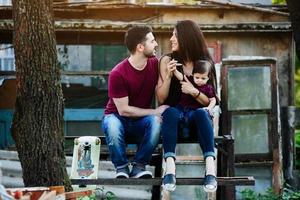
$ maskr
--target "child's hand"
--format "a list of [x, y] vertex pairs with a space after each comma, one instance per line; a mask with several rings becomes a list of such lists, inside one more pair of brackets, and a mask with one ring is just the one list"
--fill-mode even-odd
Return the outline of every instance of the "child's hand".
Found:
[[205, 109], [213, 119], [214, 116], [213, 109], [209, 107], [205, 107], [202, 109]]

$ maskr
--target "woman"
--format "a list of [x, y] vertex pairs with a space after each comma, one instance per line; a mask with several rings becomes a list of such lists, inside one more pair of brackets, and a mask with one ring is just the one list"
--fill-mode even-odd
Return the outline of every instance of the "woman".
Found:
[[[215, 157], [214, 146], [214, 137], [212, 123], [209, 114], [205, 109], [201, 108], [184, 112], [177, 105], [185, 104], [184, 100], [188, 96], [195, 99], [202, 107], [206, 107], [209, 103], [208, 97], [198, 90], [193, 84], [192, 73], [195, 61], [200, 60], [206, 60], [213, 63], [207, 48], [204, 37], [200, 28], [196, 23], [190, 20], [178, 21], [173, 31], [172, 37], [170, 38], [172, 53], [168, 55], [163, 56], [160, 61], [160, 75], [156, 92], [159, 103], [171, 106], [163, 112], [163, 122], [161, 130], [163, 138], [164, 157], [166, 161], [166, 172], [163, 179], [163, 186], [165, 190], [174, 191], [176, 186], [175, 169], [175, 160], [176, 158], [175, 151], [177, 136], [180, 132], [178, 128], [182, 117], [187, 118], [183, 123], [187, 123], [190, 130], [190, 134], [196, 134], [194, 135], [198, 140], [205, 159], [206, 169], [204, 183], [204, 189], [207, 193], [216, 191], [217, 187], [216, 175], [214, 161]], [[212, 64], [210, 83], [216, 90], [216, 78], [214, 65]], [[184, 81], [180, 81], [174, 76], [175, 67], [184, 74]]]

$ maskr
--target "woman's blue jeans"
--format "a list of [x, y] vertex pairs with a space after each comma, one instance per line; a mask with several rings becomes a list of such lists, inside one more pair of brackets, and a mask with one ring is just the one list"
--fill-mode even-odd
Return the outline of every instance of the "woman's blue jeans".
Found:
[[161, 120], [158, 116], [152, 115], [147, 116], [138, 118], [133, 118], [123, 117], [117, 114], [107, 114], [103, 119], [102, 127], [106, 138], [106, 142], [108, 146], [112, 162], [116, 169], [125, 168], [128, 164], [128, 160], [126, 154], [126, 141], [135, 142], [139, 145], [133, 163], [139, 163], [144, 165], [148, 164], [151, 158], [152, 154], [156, 147], [159, 141], [160, 136]]
[[[179, 123], [187, 123], [187, 127], [189, 127], [189, 137], [196, 137], [199, 143], [205, 158], [211, 156], [215, 157], [214, 146], [214, 134], [211, 119], [208, 113], [205, 109], [199, 108], [195, 110], [191, 110], [187, 112], [183, 112], [183, 110], [175, 107], [169, 107], [164, 111], [162, 115], [163, 117], [163, 121], [161, 129], [161, 133], [163, 138], [164, 158], [171, 157], [176, 158], [175, 150], [177, 141], [178, 134], [183, 133], [179, 128]], [[182, 121], [183, 115], [187, 120]]]

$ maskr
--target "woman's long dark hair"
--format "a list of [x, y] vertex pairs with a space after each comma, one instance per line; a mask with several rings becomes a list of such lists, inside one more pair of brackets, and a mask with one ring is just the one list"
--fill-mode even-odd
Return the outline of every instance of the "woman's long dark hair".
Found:
[[217, 87], [216, 72], [215, 68], [214, 63], [209, 53], [205, 39], [202, 32], [200, 28], [194, 21], [188, 20], [184, 20], [182, 21], [178, 21], [176, 25], [175, 24], [175, 29], [177, 33], [177, 37], [179, 48], [179, 50], [171, 53], [171, 57], [178, 61], [180, 63], [190, 62], [194, 62], [198, 60], [205, 60], [209, 61], [212, 65], [211, 71], [211, 76], [209, 81], [207, 82], [210, 84], [214, 87], [215, 91], [217, 91]]

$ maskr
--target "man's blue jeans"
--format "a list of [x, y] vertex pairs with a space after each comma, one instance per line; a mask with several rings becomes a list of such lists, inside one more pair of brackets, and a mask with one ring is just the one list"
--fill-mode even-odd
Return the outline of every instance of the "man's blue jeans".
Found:
[[158, 116], [152, 115], [147, 116], [138, 118], [133, 118], [123, 117], [117, 114], [109, 114], [104, 117], [102, 125], [103, 130], [106, 137], [106, 141], [108, 146], [112, 162], [116, 169], [125, 168], [128, 164], [128, 160], [126, 154], [126, 141], [135, 142], [139, 144], [137, 152], [133, 161], [133, 163], [137, 163], [145, 165], [149, 163], [153, 152], [158, 144], [160, 136], [161, 120]]
[[189, 137], [198, 139], [198, 141], [202, 150], [204, 157], [212, 156], [215, 157], [214, 146], [214, 134], [211, 119], [208, 113], [205, 109], [199, 108], [195, 110], [191, 110], [187, 112], [175, 107], [169, 107], [162, 113], [163, 121], [161, 131], [163, 139], [164, 158], [171, 157], [176, 158], [175, 151], [177, 140], [178, 134], [183, 133], [179, 129], [179, 125], [182, 121], [182, 115], [188, 119], [183, 122], [187, 123], [186, 127], [189, 127]]

